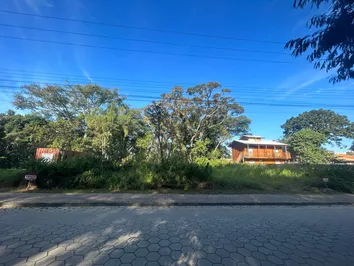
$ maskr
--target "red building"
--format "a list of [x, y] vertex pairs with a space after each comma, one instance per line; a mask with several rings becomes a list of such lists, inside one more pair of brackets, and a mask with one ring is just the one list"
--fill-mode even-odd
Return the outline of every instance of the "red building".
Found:
[[247, 135], [243, 135], [239, 140], [235, 140], [229, 145], [232, 149], [232, 160], [239, 163], [258, 164], [283, 164], [291, 160], [291, 154], [287, 150], [288, 144], [283, 143], [269, 140], [263, 140], [263, 137], [259, 136]]

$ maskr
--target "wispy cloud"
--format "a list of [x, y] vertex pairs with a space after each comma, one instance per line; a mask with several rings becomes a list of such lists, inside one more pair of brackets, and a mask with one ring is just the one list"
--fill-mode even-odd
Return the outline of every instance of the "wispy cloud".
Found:
[[[288, 78], [279, 84], [278, 89], [280, 91], [282, 90], [281, 96], [276, 100], [281, 100], [288, 97], [298, 91], [311, 85], [328, 78], [330, 74], [324, 71], [319, 71], [309, 70], [311, 71], [302, 72], [294, 75]], [[320, 90], [317, 92], [320, 93]], [[286, 89], [285, 91], [283, 90]]]
[[87, 79], [92, 83], [94, 83], [94, 80], [90, 77], [89, 73], [84, 69], [80, 69], [82, 70], [82, 72]]
[[41, 8], [44, 7], [49, 7], [51, 8], [55, 6], [51, 0], [15, 0], [14, 2], [16, 6], [17, 10], [21, 11], [25, 11], [29, 9], [33, 12], [40, 14], [41, 12]]

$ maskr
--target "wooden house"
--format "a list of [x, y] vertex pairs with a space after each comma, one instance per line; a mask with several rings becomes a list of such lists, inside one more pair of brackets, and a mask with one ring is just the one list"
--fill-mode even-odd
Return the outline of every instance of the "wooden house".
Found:
[[258, 164], [283, 164], [289, 162], [291, 159], [291, 154], [287, 150], [288, 144], [283, 143], [269, 140], [263, 140], [263, 137], [259, 136], [247, 135], [243, 135], [239, 140], [235, 140], [229, 145], [232, 149], [232, 160], [239, 163]]
[[63, 150], [62, 150], [58, 148], [37, 148], [35, 157], [37, 160], [42, 159], [47, 161], [48, 162], [53, 162], [60, 161], [65, 159], [69, 159], [75, 157], [84, 157], [90, 154], [86, 152], [83, 152]]

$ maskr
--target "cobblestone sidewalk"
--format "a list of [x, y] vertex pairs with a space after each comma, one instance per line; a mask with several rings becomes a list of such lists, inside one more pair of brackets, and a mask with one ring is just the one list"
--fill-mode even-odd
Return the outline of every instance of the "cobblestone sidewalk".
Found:
[[249, 265], [253, 266], [296, 265], [354, 265], [354, 208], [349, 206], [297, 207], [212, 207], [174, 207], [168, 208], [144, 207], [70, 207], [48, 208], [20, 208], [0, 209], [0, 265], [26, 265], [30, 266], [59, 265], [135, 265], [139, 266], [178, 265]]

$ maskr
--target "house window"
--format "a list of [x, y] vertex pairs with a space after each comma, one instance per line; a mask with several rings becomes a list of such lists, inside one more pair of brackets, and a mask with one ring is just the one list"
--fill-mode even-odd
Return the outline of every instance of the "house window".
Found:
[[44, 161], [50, 162], [53, 162], [54, 160], [54, 154], [52, 153], [43, 153], [42, 152], [41, 157]]
[[283, 146], [281, 147], [283, 152], [286, 152], [286, 146]]

